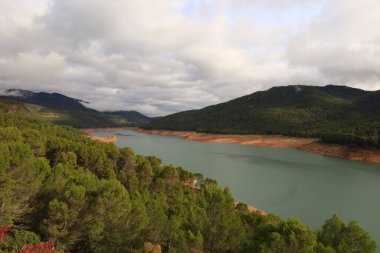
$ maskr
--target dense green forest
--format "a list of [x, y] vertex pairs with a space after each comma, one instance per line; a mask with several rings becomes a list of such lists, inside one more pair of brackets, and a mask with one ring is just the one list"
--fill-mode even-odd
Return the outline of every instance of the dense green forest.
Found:
[[380, 91], [367, 91], [341, 86], [328, 85], [324, 87], [299, 86], [274, 87], [266, 91], [258, 92], [223, 103], [198, 110], [186, 111], [155, 119], [146, 128], [155, 129], [182, 130], [212, 133], [235, 134], [277, 134], [301, 137], [314, 137], [321, 138], [324, 142], [343, 144], [352, 144], [362, 146], [380, 147]]
[[249, 212], [246, 205], [242, 204], [235, 206], [233, 197], [228, 188], [221, 188], [215, 181], [173, 166], [163, 164], [159, 158], [136, 155], [130, 148], [119, 148], [113, 144], [96, 142], [84, 137], [76, 130], [70, 127], [59, 126], [32, 116], [22, 104], [11, 104], [1, 103], [0, 108], [0, 227], [12, 225], [11, 229], [0, 242], [0, 252], [17, 252], [26, 245], [37, 244], [41, 241], [54, 244], [56, 251], [85, 252], [158, 252], [183, 253], [189, 252], [224, 253], [242, 252], [251, 253], [335, 253], [371, 253], [376, 251], [376, 245], [369, 235], [354, 221], [347, 223], [335, 215], [328, 219], [321, 229], [316, 231], [294, 219], [284, 220], [272, 214], [264, 215], [258, 212]]

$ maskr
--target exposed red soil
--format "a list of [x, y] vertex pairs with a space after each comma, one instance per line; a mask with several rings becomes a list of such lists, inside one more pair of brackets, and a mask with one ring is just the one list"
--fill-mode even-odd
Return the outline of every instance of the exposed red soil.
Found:
[[87, 129], [82, 129], [80, 130], [84, 133], [83, 136], [84, 136], [91, 139], [96, 141], [109, 143], [110, 142], [116, 142], [118, 141], [118, 137], [116, 136], [103, 136], [105, 137], [95, 136], [89, 135], [89, 133], [98, 132], [108, 132], [122, 130], [127, 130], [123, 128], [89, 128]]
[[[268, 214], [264, 211], [249, 205], [247, 205], [249, 213], [250, 212], [259, 212], [263, 215], [267, 215]], [[241, 202], [235, 201], [234, 202], [235, 207]]]
[[116, 142], [118, 141], [118, 137], [116, 136], [106, 136], [102, 137], [89, 135], [82, 135], [84, 136], [91, 139], [96, 141], [109, 143], [110, 142]]
[[305, 151], [324, 155], [333, 156], [344, 158], [350, 160], [361, 161], [375, 163], [380, 163], [380, 150], [373, 148], [365, 148], [345, 145], [333, 144], [324, 143], [319, 141], [301, 147], [298, 149]]
[[191, 141], [204, 142], [231, 143], [250, 145], [285, 148], [298, 148], [305, 145], [310, 144], [319, 140], [314, 138], [307, 138], [287, 137], [279, 135], [235, 135], [213, 134], [192, 132], [180, 131], [158, 130], [147, 130], [136, 128], [129, 128], [129, 129], [139, 133], [151, 134], [162, 135], [170, 135], [179, 136]]

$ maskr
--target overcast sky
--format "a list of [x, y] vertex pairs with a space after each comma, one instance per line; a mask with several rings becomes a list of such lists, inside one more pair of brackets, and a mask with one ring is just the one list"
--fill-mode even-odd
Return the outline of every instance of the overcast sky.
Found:
[[374, 0], [156, 0], [0, 0], [0, 89], [17, 88], [39, 91], [57, 92], [91, 102], [90, 107], [101, 110], [137, 110], [151, 116], [164, 115], [179, 111], [198, 108], [225, 101], [260, 90], [264, 90], [274, 86], [297, 84], [313, 85], [338, 84], [373, 90], [380, 88], [380, 1]]

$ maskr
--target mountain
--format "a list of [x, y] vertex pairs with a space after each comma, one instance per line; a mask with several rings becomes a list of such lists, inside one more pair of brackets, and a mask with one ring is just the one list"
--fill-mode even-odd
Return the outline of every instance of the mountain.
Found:
[[21, 101], [27, 103], [64, 110], [78, 110], [76, 109], [83, 110], [91, 110], [87, 108], [81, 103], [88, 103], [88, 102], [81, 100], [73, 98], [57, 93], [50, 93], [42, 92], [36, 93], [31, 91], [18, 89], [10, 89], [1, 92], [0, 97], [1, 97], [16, 101]]
[[226, 102], [201, 109], [182, 112], [170, 115], [153, 120], [147, 127], [151, 129], [183, 130], [190, 131], [231, 134], [278, 134], [305, 137], [318, 137], [327, 142], [346, 144], [350, 144], [376, 146], [380, 143], [379, 139], [380, 131], [380, 91], [366, 91], [344, 86], [328, 85], [323, 87], [295, 85], [297, 86], [274, 87], [266, 91], [261, 91]]
[[119, 116], [125, 117], [133, 121], [141, 123], [147, 123], [153, 120], [152, 118], [142, 114], [140, 112], [134, 111], [106, 111], [105, 113], [110, 115]]
[[19, 103], [24, 106], [18, 107], [18, 109], [22, 108], [37, 117], [44, 118], [59, 124], [72, 126], [78, 128], [103, 127], [110, 127], [133, 126], [139, 125], [148, 122], [149, 117], [143, 115], [137, 112], [126, 114], [108, 113], [100, 112], [96, 110], [88, 108], [85, 106], [88, 102], [78, 99], [69, 97], [62, 94], [56, 93], [38, 92], [38, 93], [26, 90], [15, 89], [6, 90], [0, 91], [0, 101], [7, 102]]

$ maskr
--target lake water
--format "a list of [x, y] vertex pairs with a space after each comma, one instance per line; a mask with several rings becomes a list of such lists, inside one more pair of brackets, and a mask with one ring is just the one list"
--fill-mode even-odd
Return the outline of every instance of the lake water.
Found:
[[219, 143], [209, 143], [191, 142], [179, 137], [141, 134], [130, 131], [117, 131], [113, 132], [97, 132], [92, 135], [105, 136], [112, 134], [118, 135], [119, 140], [116, 144], [121, 147], [127, 146], [132, 148], [137, 154], [158, 156], [165, 163], [180, 166], [192, 172], [199, 172], [210, 178], [217, 180], [219, 184], [230, 188], [236, 200], [246, 203], [268, 212], [276, 214], [284, 218], [294, 217], [315, 228], [321, 227], [325, 220], [335, 213], [339, 215], [347, 221], [352, 219], [356, 220], [370, 233], [380, 247], [380, 165], [346, 160], [304, 152], [292, 149], [261, 147], [246, 145]]

